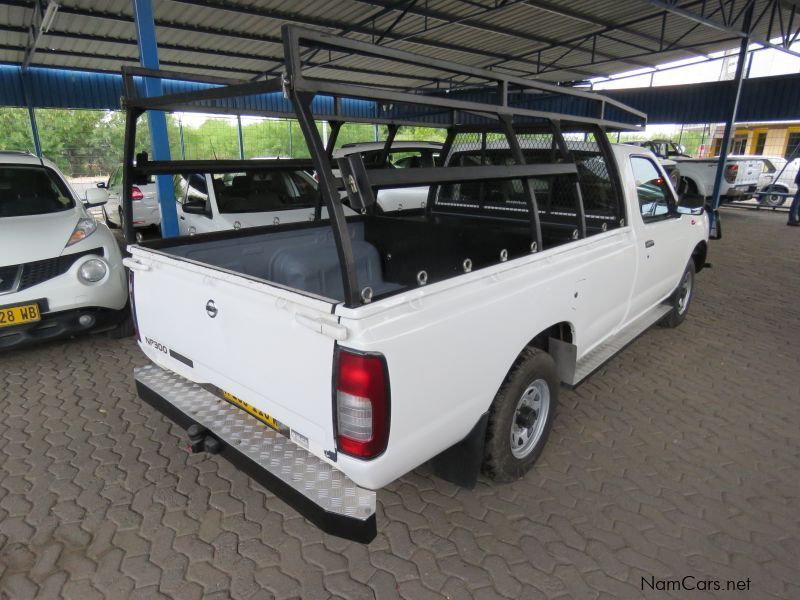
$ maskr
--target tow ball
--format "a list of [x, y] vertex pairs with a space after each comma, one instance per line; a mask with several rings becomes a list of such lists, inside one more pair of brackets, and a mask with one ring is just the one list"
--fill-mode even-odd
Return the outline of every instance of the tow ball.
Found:
[[189, 437], [189, 449], [194, 454], [205, 451], [211, 454], [218, 454], [222, 449], [223, 445], [221, 441], [209, 433], [207, 429], [198, 424], [192, 424], [187, 430]]

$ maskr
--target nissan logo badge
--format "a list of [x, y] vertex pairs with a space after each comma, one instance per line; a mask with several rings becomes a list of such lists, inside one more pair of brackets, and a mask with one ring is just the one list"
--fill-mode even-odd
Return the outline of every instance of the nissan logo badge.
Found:
[[206, 305], [206, 312], [210, 318], [214, 318], [218, 315], [218, 310], [213, 300], [209, 300]]

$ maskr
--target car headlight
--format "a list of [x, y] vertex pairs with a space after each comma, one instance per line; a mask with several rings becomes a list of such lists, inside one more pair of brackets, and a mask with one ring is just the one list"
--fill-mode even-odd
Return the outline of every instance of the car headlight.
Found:
[[68, 247], [86, 238], [94, 232], [97, 228], [97, 222], [92, 218], [80, 218], [66, 245]]
[[83, 263], [78, 270], [78, 278], [85, 283], [96, 283], [104, 278], [108, 270], [105, 262], [99, 259], [90, 259]]

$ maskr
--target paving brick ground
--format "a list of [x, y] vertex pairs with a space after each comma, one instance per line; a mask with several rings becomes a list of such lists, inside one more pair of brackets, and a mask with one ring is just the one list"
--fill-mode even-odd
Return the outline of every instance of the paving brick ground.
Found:
[[785, 215], [726, 211], [724, 240], [712, 246], [713, 269], [700, 275], [698, 293], [688, 321], [678, 330], [652, 329], [573, 393], [565, 391], [552, 437], [537, 467], [522, 482], [498, 487], [483, 481], [469, 492], [435, 479], [424, 466], [379, 493], [379, 536], [368, 548], [324, 535], [220, 458], [188, 455], [181, 430], [135, 398], [131, 368], [144, 362], [133, 342], [85, 338], [0, 355], [0, 598], [274, 598], [591, 598], [705, 598], [715, 594], [641, 591], [641, 578], [751, 579], [749, 592], [717, 592], [723, 598], [800, 598], [800, 232], [784, 225]]

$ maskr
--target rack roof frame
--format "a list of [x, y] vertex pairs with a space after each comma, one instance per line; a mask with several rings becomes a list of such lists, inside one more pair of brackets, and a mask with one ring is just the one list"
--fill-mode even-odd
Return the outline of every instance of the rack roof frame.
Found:
[[[253, 107], [252, 97], [281, 93], [288, 100], [288, 90], [333, 98], [332, 110], [315, 111], [315, 118], [340, 121], [451, 128], [462, 124], [465, 114], [488, 118], [487, 128], [502, 117], [523, 120], [565, 121], [596, 125], [608, 130], [642, 130], [646, 125], [646, 114], [615, 99], [599, 94], [436, 59], [409, 52], [339, 37], [292, 25], [284, 25], [282, 29], [285, 63], [283, 76], [261, 81], [241, 82], [227, 78], [204, 78], [179, 72], [123, 67], [124, 106], [133, 109], [232, 114], [290, 118], [295, 111], [288, 104], [280, 110]], [[314, 54], [320, 52], [338, 53], [423, 67], [485, 82], [471, 90], [423, 92], [311, 77], [304, 74], [304, 51]], [[193, 82], [202, 88], [152, 97], [142, 95], [134, 79], [143, 77]], [[374, 102], [372, 114], [347, 115], [341, 106], [347, 99]], [[558, 104], [581, 108], [577, 113], [558, 110]], [[557, 108], [546, 110], [535, 107], [536, 101], [542, 101]], [[400, 110], [412, 106], [416, 108], [414, 112]]]

